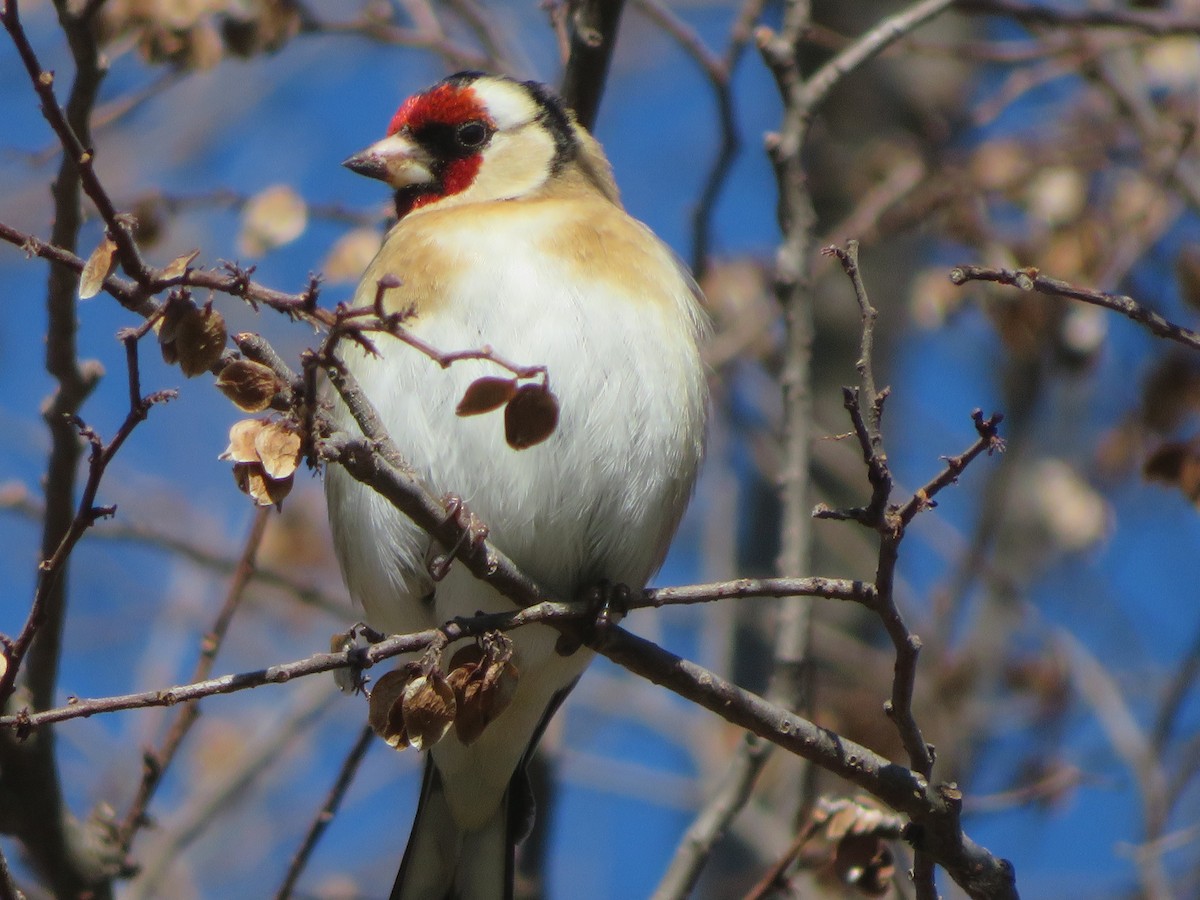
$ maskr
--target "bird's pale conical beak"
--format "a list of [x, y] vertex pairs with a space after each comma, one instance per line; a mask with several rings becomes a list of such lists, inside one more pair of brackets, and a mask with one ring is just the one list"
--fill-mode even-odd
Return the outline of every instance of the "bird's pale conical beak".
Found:
[[397, 189], [412, 185], [429, 183], [436, 180], [430, 167], [432, 161], [427, 152], [416, 143], [398, 134], [388, 136], [344, 161], [343, 165], [355, 173], [383, 181]]

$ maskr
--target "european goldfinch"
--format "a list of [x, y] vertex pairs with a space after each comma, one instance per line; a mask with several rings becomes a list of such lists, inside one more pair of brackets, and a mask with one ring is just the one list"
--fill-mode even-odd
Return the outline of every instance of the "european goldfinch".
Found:
[[[394, 190], [398, 220], [362, 279], [353, 304], [369, 307], [387, 276], [386, 310], [407, 312], [406, 327], [442, 352], [489, 347], [508, 361], [545, 366], [559, 410], [557, 425], [546, 440], [521, 450], [508, 445], [502, 414], [455, 415], [467, 387], [482, 376], [508, 376], [487, 360], [460, 361], [445, 369], [391, 337], [381, 338], [378, 356], [351, 351], [348, 365], [409, 463], [436, 494], [456, 494], [490, 529], [490, 540], [553, 596], [571, 600], [604, 581], [640, 590], [661, 563], [692, 489], [703, 452], [707, 397], [705, 373], [698, 347], [706, 325], [696, 286], [671, 252], [648, 228], [625, 213], [602, 148], [548, 89], [536, 83], [465, 71], [403, 102], [382, 139], [344, 163], [353, 171], [383, 181]], [[510, 898], [515, 845], [531, 818], [522, 769], [547, 720], [590, 661], [590, 652], [556, 653], [557, 632], [544, 625], [512, 631], [513, 661], [519, 678], [511, 704], [468, 746], [451, 730], [429, 753], [421, 801], [392, 898]], [[349, 589], [375, 628], [398, 634], [435, 627], [453, 617], [513, 609], [513, 604], [455, 563], [440, 581], [430, 576], [430, 538], [383, 498], [332, 466], [325, 480], [336, 551]], [[334, 413], [338, 427], [356, 433], [354, 420], [339, 406]]]

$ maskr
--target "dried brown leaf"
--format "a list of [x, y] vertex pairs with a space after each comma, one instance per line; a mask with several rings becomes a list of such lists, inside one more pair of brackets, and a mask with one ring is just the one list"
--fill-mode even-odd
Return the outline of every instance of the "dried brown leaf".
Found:
[[268, 367], [252, 360], [243, 359], [234, 361], [222, 369], [217, 379], [216, 386], [237, 406], [245, 412], [259, 412], [268, 408], [273, 398], [284, 386], [283, 381]]
[[544, 441], [552, 435], [558, 423], [558, 403], [554, 395], [545, 386], [538, 384], [528, 384], [521, 387], [505, 407], [505, 437], [510, 447], [517, 450], [526, 449]]
[[516, 379], [487, 376], [476, 379], [468, 386], [456, 408], [456, 416], [465, 417], [487, 413], [499, 408], [513, 399], [517, 392]]
[[99, 293], [103, 286], [104, 282], [112, 272], [115, 266], [115, 256], [116, 244], [106, 235], [100, 243], [93, 251], [87, 260], [81, 273], [78, 288], [78, 299], [89, 299]]

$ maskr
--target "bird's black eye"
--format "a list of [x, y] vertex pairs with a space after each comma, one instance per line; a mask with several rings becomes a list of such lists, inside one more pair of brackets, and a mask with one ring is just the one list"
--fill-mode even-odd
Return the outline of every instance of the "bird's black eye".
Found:
[[471, 149], [480, 147], [489, 138], [489, 129], [485, 123], [478, 121], [470, 121], [460, 124], [457, 128], [455, 133], [456, 141], [461, 147]]

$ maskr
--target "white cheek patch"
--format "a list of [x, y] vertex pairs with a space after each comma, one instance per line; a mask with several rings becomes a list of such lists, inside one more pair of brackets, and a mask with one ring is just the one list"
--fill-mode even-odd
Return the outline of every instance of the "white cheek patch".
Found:
[[527, 124], [537, 118], [540, 108], [522, 87], [511, 83], [480, 78], [472, 87], [486, 108], [488, 113], [499, 131], [514, 129]]

